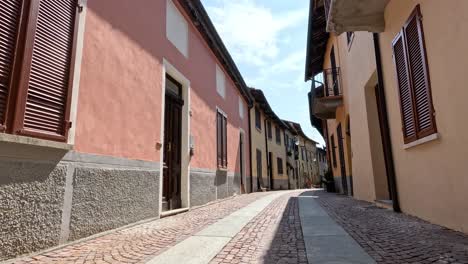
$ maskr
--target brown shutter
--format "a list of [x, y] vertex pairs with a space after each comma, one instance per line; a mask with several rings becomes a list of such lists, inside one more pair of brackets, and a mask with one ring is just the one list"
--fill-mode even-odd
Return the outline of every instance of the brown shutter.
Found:
[[415, 140], [416, 138], [415, 118], [413, 106], [413, 97], [411, 92], [407, 61], [406, 58], [405, 46], [403, 36], [404, 35], [400, 33], [393, 42], [393, 46], [394, 62], [396, 66], [396, 74], [399, 87], [400, 104], [402, 117], [403, 130], [404, 138], [404, 142], [408, 143]]
[[222, 119], [223, 121], [223, 136], [223, 165], [226, 169], [228, 164], [227, 155], [227, 119], [224, 115]]
[[404, 27], [404, 31], [408, 56], [407, 57], [411, 82], [411, 87], [413, 92], [417, 137], [420, 138], [435, 133], [436, 129], [433, 109], [431, 99], [429, 78], [426, 57], [422, 24], [421, 22], [422, 18], [419, 5], [418, 5], [407, 22]]
[[24, 92], [20, 97], [27, 99], [20, 102], [24, 107], [20, 107], [20, 117], [25, 116], [18, 125], [17, 133], [57, 140], [66, 141], [67, 133], [70, 125], [69, 120], [73, 66], [78, 14], [77, 0], [32, 0], [31, 16], [37, 19], [30, 19], [29, 36], [26, 41], [26, 49], [31, 53], [26, 53], [23, 65], [25, 74], [20, 88]]
[[222, 166], [222, 118], [221, 113], [217, 112], [217, 164], [218, 166]]
[[20, 20], [22, 1], [20, 0], [2, 0], [0, 7], [0, 131], [3, 131], [5, 127], [6, 115], [6, 110], [10, 88], [11, 78], [16, 44], [19, 28], [19, 18]]

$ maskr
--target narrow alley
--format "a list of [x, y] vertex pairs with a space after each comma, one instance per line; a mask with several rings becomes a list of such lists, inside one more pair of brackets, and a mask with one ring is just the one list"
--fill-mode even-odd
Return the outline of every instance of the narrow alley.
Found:
[[136, 224], [102, 234], [30, 256], [14, 259], [5, 263], [204, 263], [400, 263], [468, 263], [468, 236], [418, 219], [404, 214], [399, 214], [366, 202], [358, 201], [346, 196], [327, 193], [319, 189], [313, 190], [262, 192], [237, 196], [192, 209], [185, 213]]

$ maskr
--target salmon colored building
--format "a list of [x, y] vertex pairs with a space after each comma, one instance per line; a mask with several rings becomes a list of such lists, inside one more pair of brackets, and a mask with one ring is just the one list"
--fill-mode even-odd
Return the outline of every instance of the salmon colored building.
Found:
[[139, 221], [175, 213], [222, 198], [247, 192], [250, 185], [249, 126], [249, 108], [252, 104], [252, 98], [237, 68], [216, 31], [200, 1], [177, 0], [139, 1], [110, 0], [90, 1], [66, 0], [60, 5], [37, 1], [6, 0], [9, 5], [0, 5], [0, 25], [9, 27], [7, 31], [0, 31], [0, 37], [8, 41], [0, 43], [0, 129], [0, 199], [7, 214], [1, 214], [0, 260], [58, 245]]
[[359, 199], [374, 202], [378, 205], [400, 211], [446, 227], [468, 233], [468, 204], [466, 200], [468, 189], [465, 165], [467, 159], [466, 110], [465, 99], [468, 95], [465, 78], [467, 54], [462, 52], [468, 43], [467, 1], [459, 0], [438, 1], [434, 0], [365, 0], [359, 1], [337, 0], [311, 0], [306, 79], [312, 81], [312, 89], [310, 93], [311, 122], [322, 131], [327, 143], [327, 152], [338, 189]]

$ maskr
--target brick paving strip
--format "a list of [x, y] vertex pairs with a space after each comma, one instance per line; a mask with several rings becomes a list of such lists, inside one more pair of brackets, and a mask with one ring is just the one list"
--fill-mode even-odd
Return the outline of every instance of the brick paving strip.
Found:
[[414, 217], [379, 208], [370, 203], [356, 200], [346, 196], [331, 194], [321, 191], [316, 191], [312, 193], [320, 198], [315, 200], [326, 210], [328, 214], [352, 236], [377, 263], [390, 263], [394, 264], [401, 263], [468, 263], [468, 235], [435, 225]]
[[202, 207], [177, 215], [133, 226], [104, 234], [104, 235], [91, 239], [34, 255], [9, 261], [6, 263], [29, 263], [33, 264], [46, 263], [62, 263], [66, 264], [70, 263], [144, 263], [148, 260], [161, 253], [195, 233], [240, 209], [265, 196], [271, 195], [271, 193], [254, 193], [246, 195], [242, 195], [229, 199]]
[[226, 263], [295, 263], [304, 264], [308, 263], [306, 255], [299, 215], [297, 195], [301, 192], [292, 192], [284, 195], [274, 201], [251, 221], [212, 259], [211, 264]]

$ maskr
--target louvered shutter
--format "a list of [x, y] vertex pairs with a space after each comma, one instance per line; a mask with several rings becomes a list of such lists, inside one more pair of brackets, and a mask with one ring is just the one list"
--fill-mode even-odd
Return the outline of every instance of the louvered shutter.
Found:
[[16, 44], [19, 28], [19, 22], [21, 13], [22, 1], [20, 0], [2, 0], [0, 7], [0, 130], [3, 130], [6, 119], [6, 110], [10, 87], [11, 78]]
[[422, 25], [421, 21], [422, 19], [419, 6], [418, 6], [404, 27], [404, 31], [407, 49], [407, 58], [413, 96], [416, 125], [416, 130], [418, 139], [436, 132], [434, 113], [431, 100], [430, 90], [424, 40]]
[[222, 166], [222, 140], [222, 116], [220, 112], [217, 112], [217, 164], [218, 166]]
[[223, 122], [223, 135], [222, 133], [223, 141], [223, 167], [227, 168], [228, 163], [227, 156], [227, 119], [224, 115], [222, 118]]
[[27, 96], [25, 102], [24, 117], [20, 134], [30, 135], [52, 139], [66, 141], [69, 124], [69, 112], [71, 97], [71, 76], [74, 51], [74, 41], [76, 37], [77, 21], [77, 0], [33, 0], [33, 8], [37, 13], [37, 17], [32, 26], [35, 30], [32, 39], [32, 50], [29, 75], [27, 79]]
[[400, 103], [404, 138], [404, 142], [408, 143], [416, 139], [415, 119], [413, 105], [413, 98], [410, 86], [410, 83], [408, 69], [406, 61], [406, 55], [404, 42], [403, 35], [399, 34], [393, 42], [393, 52], [397, 78], [399, 89]]

